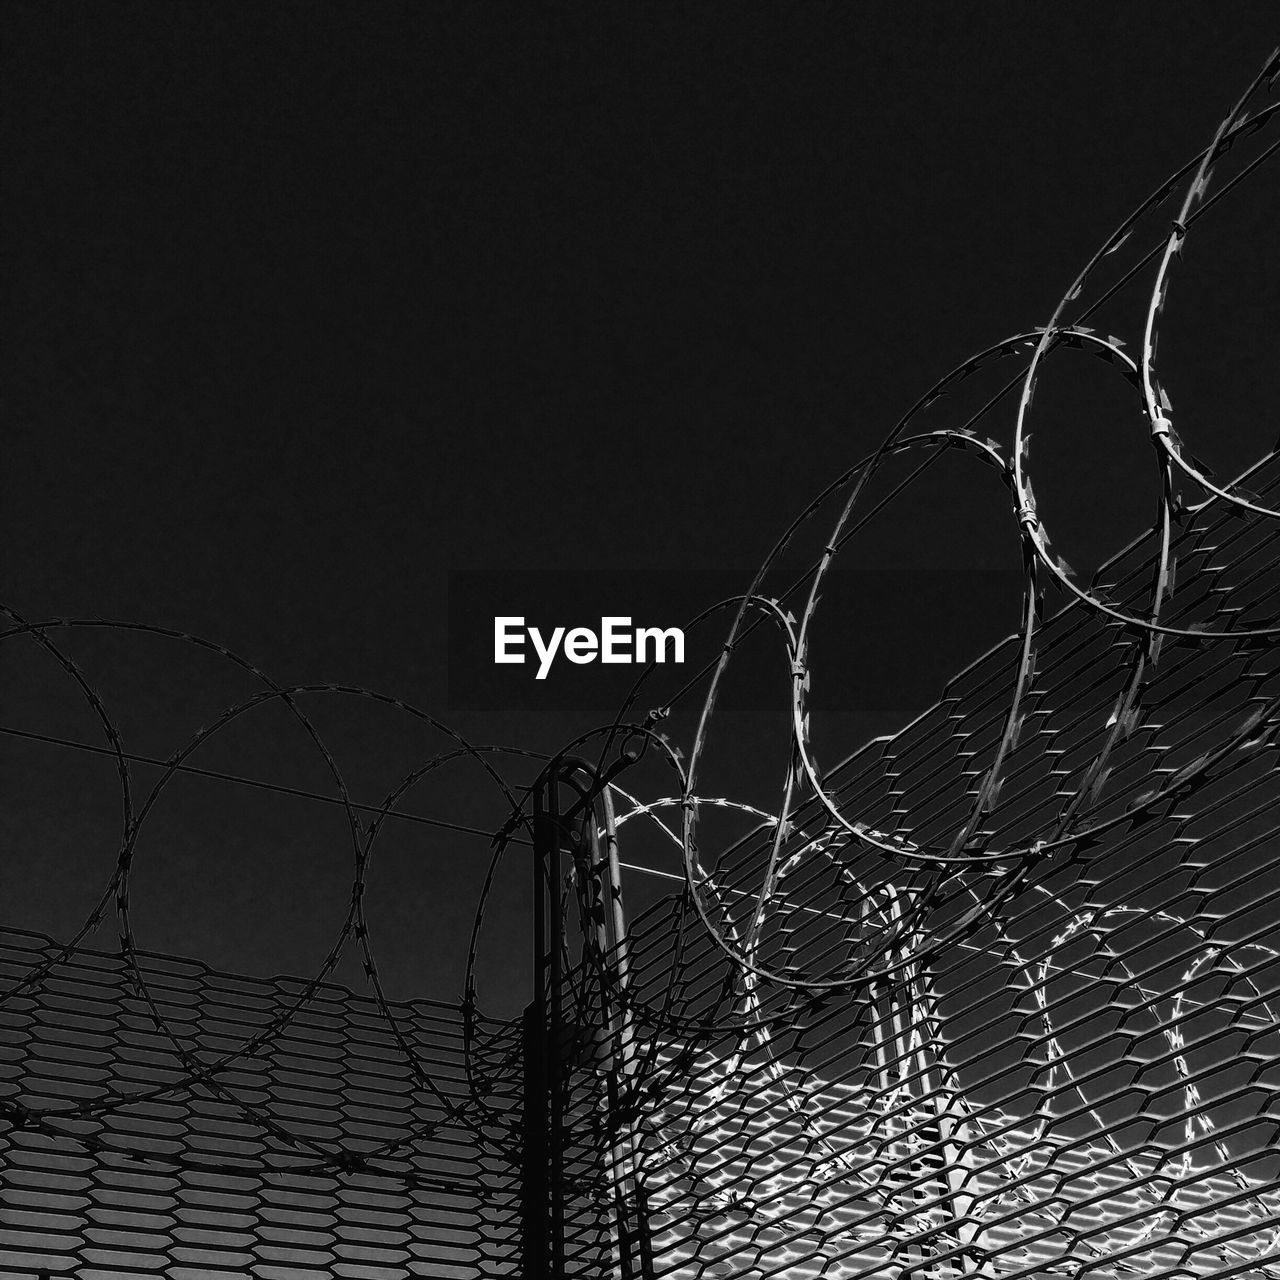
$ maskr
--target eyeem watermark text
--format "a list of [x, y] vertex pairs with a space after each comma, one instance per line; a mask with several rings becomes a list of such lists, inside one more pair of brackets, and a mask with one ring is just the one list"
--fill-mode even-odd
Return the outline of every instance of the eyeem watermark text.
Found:
[[[450, 570], [447, 588], [447, 701], [450, 712], [499, 711], [549, 716], [576, 715], [606, 724], [630, 696], [638, 676], [652, 669], [640, 695], [643, 707], [667, 705], [693, 673], [716, 666], [741, 594], [750, 587], [750, 570], [522, 569], [505, 568]], [[837, 569], [824, 580], [822, 602], [814, 618], [811, 705], [819, 716], [834, 711], [879, 716], [856, 731], [886, 732], [932, 705], [954, 673], [1021, 626], [1022, 573], [1016, 570], [896, 569]], [[720, 694], [722, 713], [767, 711], [789, 706], [789, 668], [784, 635], [771, 625], [756, 625], [748, 619]], [[784, 601], [797, 613], [805, 598], [798, 594]], [[569, 734], [573, 720], [560, 725]]]
[[673, 664], [683, 664], [685, 660], [685, 637], [680, 628], [633, 628], [630, 616], [603, 616], [599, 633], [587, 627], [555, 627], [547, 637], [536, 627], [526, 625], [524, 616], [494, 616], [494, 664], [522, 664], [526, 662], [525, 641], [527, 636], [538, 659], [537, 680], [545, 680], [560, 651], [571, 663], [583, 665], [598, 661], [605, 664], [667, 663], [669, 646]]

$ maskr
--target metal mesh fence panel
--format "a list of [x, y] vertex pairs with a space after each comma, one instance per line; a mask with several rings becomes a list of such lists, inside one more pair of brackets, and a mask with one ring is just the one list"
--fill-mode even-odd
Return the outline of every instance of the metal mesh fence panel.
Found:
[[[1272, 713], [1280, 688], [1274, 647], [1224, 642], [1168, 645], [1143, 691], [1143, 721], [1115, 752], [1093, 818], [1099, 833], [1038, 861], [1014, 893], [991, 912], [934, 893], [935, 867], [909, 858], [862, 858], [838, 842], [795, 838], [808, 855], [779, 881], [759, 951], [789, 973], [839, 972], [875, 945], [902, 959], [852, 992], [796, 992], [743, 982], [675, 894], [633, 922], [630, 941], [636, 1005], [667, 1003], [673, 1025], [697, 1022], [732, 989], [741, 1029], [651, 1043], [645, 1062], [655, 1103], [639, 1122], [658, 1273], [683, 1276], [1274, 1275], [1280, 1267], [1280, 990], [1280, 787]], [[1114, 629], [1072, 609], [1046, 622], [1038, 655], [1042, 677], [983, 836], [997, 849], [1048, 829], [1093, 759], [1084, 741], [1107, 729], [1128, 659]], [[938, 705], [892, 740], [869, 744], [835, 778], [841, 800], [892, 838], [910, 797], [913, 843], [953, 831], [976, 792], [1017, 653], [1014, 639], [955, 679]], [[1205, 587], [1179, 601], [1178, 622], [1195, 626], [1272, 616], [1278, 539], [1225, 512], [1179, 540], [1180, 563], [1197, 562]], [[761, 837], [732, 850], [717, 866], [716, 902], [754, 904], [771, 841]], [[1149, 581], [1148, 549], [1139, 543], [1102, 576], [1113, 598], [1139, 607]], [[1251, 477], [1272, 498], [1280, 488], [1274, 459]], [[887, 920], [923, 903], [908, 927], [887, 936]], [[967, 930], [954, 927], [966, 908], [976, 917]]]
[[[292, 1003], [306, 984], [286, 979], [258, 980], [217, 973], [190, 961], [142, 953], [141, 967], [187, 1053], [220, 1066], [205, 1079], [193, 1078], [166, 1033], [157, 1027], [119, 958], [83, 949], [66, 957], [48, 939], [8, 929], [0, 935], [0, 967], [9, 996], [0, 1012], [4, 1126], [0, 1190], [0, 1275], [222, 1277], [468, 1277], [516, 1274], [519, 1166], [506, 1134], [477, 1113], [465, 1081], [462, 1022], [457, 1007], [423, 1001], [393, 1007], [403, 1032], [437, 1087], [421, 1088], [374, 1003], [328, 984], [315, 991], [269, 1046], [250, 1056], [236, 1053], [255, 1031]], [[474, 1057], [477, 1068], [520, 1058], [518, 1028], [481, 1024]], [[23, 980], [50, 959], [56, 961], [38, 983], [22, 989]], [[497, 1088], [488, 1102], [516, 1105]]]

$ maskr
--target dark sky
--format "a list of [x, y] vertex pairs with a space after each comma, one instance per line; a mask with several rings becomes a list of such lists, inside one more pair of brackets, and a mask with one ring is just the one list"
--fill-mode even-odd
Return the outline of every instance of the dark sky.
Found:
[[[1201, 147], [1278, 39], [1274, 5], [805, 4], [745, 5], [50, 4], [7, 6], [4, 62], [6, 278], [2, 597], [25, 618], [124, 617], [207, 636], [245, 655], [282, 683], [336, 681], [397, 695], [448, 720], [444, 592], [451, 569], [750, 570], [805, 501], [879, 439], [926, 386], [975, 349], [1046, 320], [1077, 269], [1129, 209]], [[139, 943], [252, 972], [314, 969], [346, 905], [341, 812], [183, 778], [149, 824], [134, 885]], [[117, 838], [110, 762], [7, 741], [6, 920], [65, 937], [106, 880]], [[485, 842], [390, 838], [372, 894], [380, 957], [398, 994], [455, 995]], [[255, 686], [169, 641], [85, 634], [67, 640], [136, 752], [164, 755]], [[1138, 531], [1147, 512], [1125, 504], [1125, 464], [1062, 436], [1054, 445], [1067, 554], [1094, 563]], [[977, 489], [932, 489], [861, 552], [874, 568], [1004, 563], [972, 525]], [[442, 740], [397, 711], [316, 706], [358, 797], [374, 803]], [[103, 735], [62, 672], [27, 640], [5, 643], [4, 723], [100, 743]], [[313, 749], [277, 708], [235, 726], [204, 763], [331, 792]], [[1219, 321], [1274, 318], [1274, 302], [1237, 300], [1274, 214], [1275, 182], [1247, 200], [1193, 311], [1208, 334]], [[1228, 473], [1268, 446], [1241, 401], [1219, 394], [1237, 357], [1256, 373], [1263, 358], [1225, 340], [1205, 357], [1203, 446]], [[594, 720], [567, 708], [546, 713], [466, 712], [451, 719], [474, 739], [551, 750]], [[499, 798], [470, 782], [416, 797], [414, 807], [492, 828], [503, 819]], [[510, 868], [494, 910], [516, 974], [523, 962], [522, 869]], [[1012, 547], [1000, 489], [989, 489], [980, 508]], [[745, 777], [761, 766], [746, 730], [735, 765]], [[893, 726], [851, 714], [841, 725], [852, 736]], [[945, 629], [909, 642], [945, 645]]]

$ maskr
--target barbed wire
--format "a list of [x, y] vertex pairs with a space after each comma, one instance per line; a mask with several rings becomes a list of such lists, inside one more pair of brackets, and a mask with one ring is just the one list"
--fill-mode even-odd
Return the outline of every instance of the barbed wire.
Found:
[[[88, 1097], [40, 1106], [10, 1096], [0, 1106], [12, 1127], [146, 1163], [238, 1177], [251, 1167], [299, 1176], [369, 1172], [407, 1178], [395, 1161], [447, 1125], [465, 1127], [479, 1147], [516, 1161], [521, 1120], [509, 1082], [522, 1065], [481, 1014], [478, 972], [487, 911], [512, 846], [536, 846], [532, 800], [548, 779], [571, 782], [577, 798], [562, 822], [580, 843], [551, 880], [564, 916], [579, 893], [578, 959], [560, 937], [574, 1056], [582, 1057], [601, 1000], [616, 1012], [612, 1062], [623, 1063], [601, 1135], [626, 1134], [631, 1183], [689, 1221], [657, 1228], [671, 1275], [691, 1257], [745, 1257], [736, 1215], [773, 1215], [775, 1275], [794, 1263], [798, 1240], [828, 1275], [875, 1275], [853, 1257], [885, 1249], [915, 1275], [1200, 1274], [1187, 1258], [1212, 1255], [1215, 1274], [1280, 1275], [1280, 1201], [1275, 1180], [1247, 1173], [1235, 1158], [1251, 1119], [1215, 1120], [1194, 1054], [1222, 1032], [1188, 1033], [1189, 1022], [1216, 1007], [1191, 991], [1218, 968], [1242, 987], [1226, 1010], [1255, 1020], [1244, 1058], [1253, 1068], [1226, 1096], [1273, 1095], [1263, 1041], [1278, 1025], [1261, 972], [1280, 958], [1269, 921], [1229, 942], [1189, 912], [1072, 894], [1050, 882], [1099, 847], [1184, 831], [1227, 801], [1189, 805], [1280, 746], [1280, 700], [1270, 663], [1280, 626], [1243, 544], [1234, 563], [1246, 577], [1209, 607], [1176, 582], [1209, 523], [1232, 515], [1253, 531], [1280, 513], [1244, 484], [1275, 462], [1269, 453], [1236, 484], [1219, 484], [1182, 441], [1155, 357], [1169, 284], [1193, 227], [1280, 149], [1273, 141], [1210, 194], [1226, 156], [1275, 123], [1280, 104], [1260, 104], [1280, 73], [1280, 52], [1272, 55], [1200, 153], [1126, 217], [1073, 281], [1045, 325], [1021, 331], [959, 364], [917, 399], [876, 449], [838, 475], [785, 529], [743, 593], [705, 608], [690, 632], [730, 620], [719, 654], [645, 715], [636, 714], [658, 675], [656, 661], [642, 671], [611, 722], [585, 730], [554, 755], [472, 742], [403, 699], [340, 683], [283, 685], [224, 646], [172, 628], [94, 618], [27, 620], [7, 607], [0, 643], [34, 642], [69, 679], [101, 731], [105, 746], [8, 725], [8, 736], [99, 754], [114, 761], [120, 799], [119, 840], [106, 883], [79, 927], [0, 991], [0, 1007], [36, 992], [114, 912], [126, 981], [178, 1064], [163, 1081], [135, 1088], [106, 1082]], [[1023, 596], [1018, 633], [988, 657], [1006, 661], [1007, 692], [943, 784], [927, 774], [914, 796], [885, 765], [876, 785], [852, 791], [850, 758], [824, 771], [810, 731], [816, 686], [811, 656], [820, 605], [838, 555], [938, 459], [954, 454], [992, 471], [1007, 493], [1022, 562]], [[352, 856], [346, 913], [313, 975], [241, 1041], [212, 1052], [175, 1026], [140, 959], [131, 889], [140, 838], [168, 785], [182, 773], [342, 807]], [[1082, 583], [1054, 549], [1031, 483], [1031, 427], [1037, 383], [1051, 360], [1075, 350], [1119, 376], [1148, 435], [1159, 484], [1156, 515], [1127, 579]], [[466, 1095], [445, 1088], [386, 992], [366, 908], [367, 874], [379, 834], [397, 820], [488, 840], [459, 999]], [[362, 1147], [312, 1136], [227, 1081], [238, 1064], [268, 1055], [351, 950], [382, 1021], [431, 1116]], [[60, 637], [91, 629], [155, 636], [208, 652], [252, 679], [256, 688], [163, 759], [128, 751], [119, 725]], [[1108, 978], [1126, 986], [1166, 1047], [1142, 1069], [1169, 1068], [1181, 1097], [1182, 1142], [1137, 1150], [1117, 1138], [1101, 1084], [1112, 1062], [1082, 1066], [1069, 1038], [1096, 1013], [1067, 1017], [1049, 989], [1087, 971], [1060, 955], [1088, 937]], [[788, 684], [786, 761], [774, 806], [701, 792], [716, 709], [734, 658], [766, 623]], [[1008, 1070], [961, 1079], [944, 1009], [987, 990], [988, 967], [939, 992], [955, 953], [1004, 968], [1039, 1029], [1020, 1041], [1043, 1067], [1040, 1096], [1077, 1099], [1069, 1112], [1010, 1117], [1011, 1098], [980, 1099]], [[301, 699], [369, 700], [411, 718], [450, 743], [409, 771], [378, 805], [359, 803]], [[263, 1154], [231, 1161], [103, 1139], [88, 1130], [108, 1115], [202, 1090], [263, 1136]], [[1191, 758], [1134, 769], [1138, 738], [1159, 742], [1151, 692], [1172, 670], [1165, 649], [1229, 651], [1235, 700], [1214, 716]], [[191, 757], [220, 733], [265, 707], [279, 707], [300, 727], [332, 782], [333, 795], [197, 766]], [[606, 842], [621, 869], [680, 882], [661, 927], [637, 920], [630, 939], [644, 961], [626, 972], [597, 940], [582, 886], [598, 874], [581, 849]], [[1035, 725], [1070, 625], [1104, 639], [1114, 679], [1071, 723], [1085, 726], [1071, 767], [1053, 773], [1060, 750]], [[454, 764], [470, 764], [495, 791], [502, 818], [494, 831], [400, 808], [417, 786]], [[1089, 1230], [1069, 1227], [1055, 1160], [1085, 1150], [1090, 1169], [1122, 1167], [1121, 1181], [1080, 1202], [1133, 1201]], [[1084, 324], [1154, 263], [1136, 355]], [[1165, 963], [1183, 966], [1169, 993], [1113, 939], [1139, 919], [1160, 939], [1189, 935]], [[1232, 1187], [1214, 1205], [1244, 1207], [1249, 1222], [1223, 1231], [1177, 1198], [1221, 1170]], [[1014, 365], [1013, 375], [956, 426], [924, 424], [977, 376]], [[680, 874], [620, 859], [621, 836], [646, 826], [678, 854]], [[1093, 291], [1100, 272], [1191, 179], [1170, 220], [1111, 284]], [[806, 572], [772, 591], [801, 538], [836, 507]], [[828, 1080], [803, 1042], [819, 1030], [857, 1065]], [[798, 1188], [837, 1225], [780, 1225]], [[711, 813], [748, 820], [746, 832], [712, 847], [702, 836]], [[688, 756], [659, 725], [684, 708], [697, 709]], [[1010, 446], [978, 432], [1015, 393]], [[764, 1136], [748, 1123], [752, 1090], [779, 1099]], [[730, 1120], [749, 1135], [740, 1154], [706, 1155]], [[837, 1078], [864, 1109], [863, 1120], [832, 1120]], [[633, 783], [643, 762], [675, 781], [655, 797]], [[1054, 1136], [1068, 1119], [1096, 1137], [1096, 1150]], [[912, 468], [877, 498], [872, 485], [898, 459]], [[537, 771], [519, 784], [500, 771], [509, 756]], [[1070, 1244], [1050, 1263], [1034, 1252], [1061, 1236]], [[138, 764], [161, 772], [144, 794], [133, 773]], [[1056, 913], [1056, 926], [1027, 925], [1042, 907]], [[1150, 1261], [1174, 1241], [1180, 1261]], [[1066, 604], [1046, 619], [1050, 587]], [[762, 1171], [750, 1147], [775, 1159]], [[591, 1094], [580, 1078], [565, 1097]]]

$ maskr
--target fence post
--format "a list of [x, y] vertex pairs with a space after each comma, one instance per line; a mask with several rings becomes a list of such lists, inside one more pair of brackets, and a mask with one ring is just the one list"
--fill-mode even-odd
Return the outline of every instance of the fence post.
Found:
[[523, 1015], [523, 1095], [521, 1189], [521, 1255], [523, 1280], [564, 1280], [564, 1198], [560, 1052], [562, 1038], [560, 950], [563, 927], [557, 883], [561, 839], [558, 800], [559, 779], [554, 767], [540, 782], [534, 795], [533, 904], [533, 997]]

